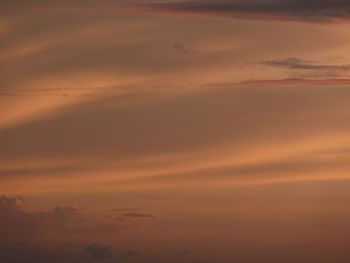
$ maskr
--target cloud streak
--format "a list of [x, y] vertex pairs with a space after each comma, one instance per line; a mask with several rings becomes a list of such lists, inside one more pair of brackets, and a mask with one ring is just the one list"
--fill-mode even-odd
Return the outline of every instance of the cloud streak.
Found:
[[256, 0], [251, 1], [235, 0], [221, 0], [217, 1], [211, 0], [191, 0], [177, 1], [171, 0], [169, 1], [161, 1], [154, 3], [148, 3], [147, 6], [170, 12], [195, 14], [218, 15], [229, 16], [237, 18], [250, 19], [292, 20], [312, 22], [328, 22], [338, 20], [348, 19], [350, 5], [347, 0], [323, 0], [319, 1], [315, 0], [264, 0], [260, 1]]
[[260, 64], [272, 67], [290, 70], [297, 72], [293, 76], [312, 77], [322, 77], [326, 78], [333, 77], [345, 77], [350, 70], [350, 64], [341, 65], [319, 64], [314, 61], [301, 59], [291, 57], [293, 58], [288, 58], [277, 60], [262, 61]]
[[125, 1], [121, 0], [111, 1], [106, 0], [100, 1], [82, 1], [78, 0], [72, 1], [53, 1], [44, 4], [40, 1], [34, 0], [28, 1], [2, 1], [1, 5], [4, 15], [9, 14], [17, 14], [23, 12], [62, 12], [67, 13], [71, 12], [90, 13], [109, 13], [120, 14], [124, 12], [144, 14], [146, 13], [159, 12], [170, 13], [226, 16], [244, 19], [271, 20], [294, 20], [308, 22], [330, 22], [340, 20], [348, 20], [350, 13], [349, 11], [350, 7], [348, 0], [323, 0], [319, 1], [315, 0], [253, 0], [249, 1], [239, 0], [172, 0], [165, 1], [151, 0], [141, 0]]
[[126, 213], [122, 214], [123, 217], [138, 218], [153, 218], [154, 216], [150, 214], [146, 214], [135, 212], [128, 212], [130, 213]]

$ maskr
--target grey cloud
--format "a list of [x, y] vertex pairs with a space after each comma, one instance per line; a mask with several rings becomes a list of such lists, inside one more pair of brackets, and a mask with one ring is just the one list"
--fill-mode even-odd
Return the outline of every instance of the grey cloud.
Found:
[[297, 77], [300, 76], [308, 76], [313, 77], [311, 76], [322, 77], [342, 77], [346, 74], [350, 72], [350, 65], [348, 64], [342, 65], [338, 65], [320, 64], [314, 61], [307, 60], [296, 58], [287, 58], [283, 59], [264, 61], [260, 62], [260, 64], [273, 67], [290, 70], [295, 71], [293, 75]]
[[78, 0], [54, 0], [50, 1], [34, 0], [18, 0], [14, 1], [8, 0], [2, 0], [0, 3], [0, 13], [5, 16], [11, 16], [31, 12], [44, 12], [48, 10], [53, 10], [62, 11], [79, 9], [82, 11], [91, 9], [95, 9], [103, 11], [108, 11], [110, 7], [113, 9], [127, 5], [131, 5], [136, 4], [142, 2], [142, 0], [112, 0], [114, 1], [106, 0], [97, 1], [93, 0], [84, 0], [86, 1]]
[[[22, 1], [24, 0], [14, 1], [10, 1], [6, 0], [1, 2], [0, 6], [4, 15], [13, 14], [19, 14], [30, 11], [34, 12], [46, 10], [55, 10], [60, 11], [79, 10], [82, 12], [89, 10], [96, 12], [117, 12], [121, 7], [126, 6], [130, 8], [135, 7], [134, 11], [141, 12], [159, 11], [170, 12], [182, 12], [202, 14], [208, 14], [225, 15], [239, 18], [243, 18], [289, 20], [297, 20], [319, 22], [333, 21], [339, 19], [348, 19], [350, 14], [350, 3], [346, 0], [253, 0], [249, 1], [239, 0], [185, 0], [179, 1], [175, 0], [163, 1], [151, 0], [117, 1], [110, 1], [106, 0], [98, 1], [83, 1], [79, 0], [69, 1], [52, 1], [45, 3], [38, 0]], [[140, 10], [141, 6], [145, 10]]]
[[22, 205], [24, 201], [20, 196], [11, 197], [5, 196], [0, 196], [0, 209], [19, 209]]
[[137, 256], [141, 253], [140, 252], [136, 250], [130, 250], [125, 253], [128, 257], [132, 257]]
[[38, 214], [34, 213], [29, 213], [21, 210], [18, 204], [18, 198], [7, 197], [3, 196], [1, 199], [0, 214], [0, 245], [17, 243], [30, 242], [35, 235], [39, 232], [40, 226]]
[[51, 246], [28, 244], [4, 245], [0, 247], [0, 262], [3, 263], [82, 263], [103, 262], [107, 263], [126, 262], [140, 262], [149, 263], [150, 257], [143, 255], [138, 250], [125, 250], [117, 249], [109, 245], [105, 245], [104, 243], [92, 243], [88, 244], [80, 243], [75, 244], [73, 243], [68, 243], [66, 244], [58, 244]]
[[262, 61], [261, 64], [277, 67], [287, 68], [290, 69], [311, 70], [326, 70], [331, 71], [329, 70], [338, 71], [346, 71], [350, 70], [350, 65], [346, 64], [347, 65], [321, 65], [313, 61], [309, 60], [305, 60], [297, 58], [284, 58], [286, 59], [274, 60], [266, 61]]
[[188, 256], [192, 254], [192, 251], [190, 250], [184, 250], [179, 253], [178, 254], [179, 257], [183, 257]]
[[193, 50], [191, 50], [186, 47], [182, 44], [178, 43], [174, 43], [172, 47], [173, 47], [174, 50], [186, 55], [193, 55], [197, 54], [197, 52]]
[[50, 249], [33, 245], [25, 244], [18, 245], [4, 246], [0, 247], [0, 261], [6, 263], [44, 263], [48, 262], [53, 263], [81, 263], [78, 258], [71, 253], [67, 252], [62, 252], [64, 251], [58, 252], [57, 250], [53, 251]]
[[131, 212], [127, 213], [121, 215], [125, 217], [141, 218], [153, 218], [154, 216], [150, 214], [146, 214], [134, 212]]
[[60, 214], [74, 214], [79, 213], [84, 210], [79, 208], [78, 208], [74, 206], [69, 206], [65, 205], [67, 206], [59, 206], [54, 209], [54, 212]]
[[86, 257], [94, 259], [104, 259], [111, 258], [112, 256], [112, 251], [110, 247], [108, 246], [101, 245], [96, 243], [94, 243], [87, 246], [81, 251], [81, 255], [84, 257]]
[[[113, 222], [97, 217], [92, 214], [82, 213], [82, 209], [70, 205], [62, 206], [58, 206], [52, 210], [30, 211], [22, 208], [21, 203], [25, 201], [21, 197], [0, 196], [0, 263], [45, 263], [49, 262], [56, 263], [85, 263], [103, 260], [103, 262], [113, 262], [126, 260], [129, 258], [135, 258], [140, 260], [138, 251], [127, 249], [121, 249], [117, 250], [111, 246], [102, 244], [105, 236], [108, 241], [112, 237], [117, 239], [117, 232], [124, 228], [128, 228], [127, 223], [123, 222]], [[98, 242], [90, 242], [97, 239], [98, 237]]]
[[83, 213], [83, 210], [74, 206], [67, 205], [65, 206], [58, 206], [52, 210], [30, 211], [24, 209], [17, 204], [23, 200], [21, 197], [9, 197], [3, 196], [0, 200], [0, 245], [8, 245], [24, 243], [32, 244], [39, 236], [43, 242], [47, 236], [55, 236], [60, 240], [64, 240], [72, 238], [89, 239], [96, 234], [111, 234], [116, 233], [122, 229], [123, 225], [104, 220], [100, 220], [92, 214]]
[[136, 211], [139, 209], [129, 208], [119, 208], [115, 209], [113, 209], [111, 210], [115, 212], [124, 211]]
[[109, 263], [113, 263], [126, 260], [130, 256], [125, 252], [113, 253], [115, 252], [112, 247], [98, 243], [92, 243], [87, 245], [81, 244], [57, 244], [53, 247], [42, 245], [27, 244], [5, 245], [0, 247], [0, 262], [5, 263], [79, 263], [104, 262]]
[[315, 21], [329, 21], [337, 19], [347, 19], [350, 15], [350, 3], [346, 0], [284, 0], [255, 0], [251, 1], [235, 0], [187, 0], [181, 1], [172, 0], [168, 1], [147, 4], [145, 5], [167, 11], [189, 12], [190, 13], [226, 15], [241, 18], [270, 19], [275, 19], [280, 20], [287, 19], [292, 20]]

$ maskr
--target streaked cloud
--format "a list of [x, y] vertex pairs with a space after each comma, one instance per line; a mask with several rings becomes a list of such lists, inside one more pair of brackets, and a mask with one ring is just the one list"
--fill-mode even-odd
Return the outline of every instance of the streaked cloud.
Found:
[[[86, 103], [70, 109], [70, 114], [0, 131], [0, 143], [4, 146], [0, 151], [0, 156], [10, 162], [43, 159], [76, 160], [72, 163], [64, 162], [56, 167], [55, 165], [32, 170], [25, 167], [15, 170], [7, 169], [12, 176], [6, 175], [6, 169], [2, 173], [3, 191], [10, 189], [19, 181], [31, 184], [34, 192], [44, 185], [44, 189], [55, 191], [81, 190], [81, 184], [85, 185], [85, 191], [98, 191], [105, 188], [110, 190], [119, 187], [129, 188], [170, 186], [215, 181], [219, 183], [230, 181], [262, 182], [276, 179], [277, 174], [281, 180], [283, 171], [286, 180], [299, 180], [305, 178], [318, 180], [324, 178], [321, 174], [334, 170], [333, 175], [329, 179], [343, 178], [347, 168], [348, 156], [344, 155], [341, 159], [320, 159], [315, 151], [333, 151], [348, 144], [347, 137], [349, 129], [346, 121], [348, 117], [349, 82], [345, 80], [282, 80], [210, 85], [184, 92], [180, 89], [167, 92], [163, 90], [117, 97]], [[216, 153], [214, 158], [210, 152]], [[39, 144], [35, 138], [40, 138]], [[302, 155], [304, 159], [296, 158]]]
[[262, 61], [261, 64], [264, 65], [284, 69], [290, 70], [292, 75], [293, 73], [295, 77], [301, 76], [299, 77], [318, 78], [345, 78], [349, 76], [350, 66], [349, 64], [342, 65], [320, 64], [314, 61], [309, 60], [305, 60], [297, 58], [285, 58], [285, 59], [265, 61]]
[[323, 0], [319, 1], [313, 0], [264, 0], [260, 1], [256, 0], [251, 1], [231, 0], [221, 0], [217, 1], [211, 0], [191, 0], [177, 1], [159, 1], [155, 3], [149, 3], [149, 6], [170, 12], [175, 12], [192, 14], [215, 15], [220, 15], [238, 18], [249, 19], [257, 19], [288, 20], [294, 20], [312, 22], [329, 22], [337, 20], [348, 19], [349, 17], [349, 3], [345, 0], [338, 0], [334, 1], [330, 0]]
[[209, 263], [256, 262], [342, 263], [349, 258], [349, 215], [350, 126], [349, 122], [350, 70], [348, 22], [348, 5], [345, 1], [267, 0], [202, 0], [163, 1], [153, 0], [56, 0], [43, 2], [39, 0], [0, 1], [0, 209], [0, 262], [30, 263], [153, 262]]
[[139, 218], [150, 218], [154, 217], [154, 216], [150, 214], [146, 214], [135, 212], [130, 212], [122, 214], [122, 216], [126, 217]]

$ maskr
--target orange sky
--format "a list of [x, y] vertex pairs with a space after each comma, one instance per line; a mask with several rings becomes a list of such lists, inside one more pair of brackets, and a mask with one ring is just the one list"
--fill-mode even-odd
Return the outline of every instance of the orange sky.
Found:
[[350, 78], [350, 42], [348, 17], [344, 11], [350, 7], [345, 1], [267, 0], [245, 2], [236, 0], [132, 1], [53, 1], [46, 4], [36, 0], [4, 1], [0, 5], [0, 224], [0, 262], [24, 262], [15, 254], [24, 254], [32, 262], [89, 262], [99, 261], [114, 262], [118, 257], [127, 262], [236, 262], [258, 263], [270, 262], [349, 263], [347, 223], [349, 219], [350, 185]]

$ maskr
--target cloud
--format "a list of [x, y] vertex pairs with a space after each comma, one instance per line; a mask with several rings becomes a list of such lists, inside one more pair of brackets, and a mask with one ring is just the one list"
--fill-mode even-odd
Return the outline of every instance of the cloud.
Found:
[[73, 11], [88, 12], [92, 10], [96, 12], [116, 12], [123, 7], [127, 9], [142, 1], [138, 0], [132, 0], [128, 1], [122, 0], [115, 0], [111, 1], [107, 0], [98, 1], [90, 0], [85, 1], [79, 0], [75, 0], [71, 1], [63, 0], [61, 1], [55, 0], [48, 2], [44, 2], [40, 0], [17, 0], [16, 2], [9, 0], [4, 0], [0, 2], [0, 13], [6, 16], [22, 13], [29, 12], [44, 12], [48, 10], [66, 12]]
[[94, 259], [104, 259], [111, 258], [112, 256], [112, 251], [110, 247], [94, 243], [92, 244], [90, 244], [84, 248], [81, 252], [82, 257], [86, 257]]
[[292, 76], [299, 77], [327, 77], [325, 78], [334, 77], [343, 77], [347, 75], [350, 71], [350, 64], [341, 65], [321, 64], [314, 61], [296, 58], [290, 57], [292, 58], [287, 58], [276, 60], [272, 60], [264, 61], [260, 62], [260, 64], [273, 67], [290, 70], [292, 71], [296, 71]]
[[59, 206], [54, 209], [55, 214], [56, 213], [61, 214], [75, 214], [80, 213], [83, 209], [78, 208], [74, 206]]
[[132, 212], [123, 214], [121, 215], [125, 217], [142, 218], [150, 218], [154, 217], [154, 216], [150, 214], [146, 214], [134, 212]]
[[[76, 160], [81, 168], [64, 177], [43, 175], [38, 183], [37, 176], [3, 176], [2, 190], [13, 189], [35, 193], [43, 190], [43, 185], [52, 191], [92, 191], [149, 186], [153, 176], [163, 177], [162, 184], [155, 182], [154, 187], [168, 184], [175, 186], [184, 182], [192, 183], [200, 177], [200, 173], [192, 180], [180, 174], [191, 174], [196, 171], [209, 173], [208, 178], [214, 181], [214, 175], [222, 168], [233, 168], [232, 174], [262, 174], [258, 171], [273, 171], [281, 172], [284, 168], [292, 171], [299, 166], [298, 161], [289, 167], [288, 163], [275, 162], [276, 155], [257, 167], [245, 168], [242, 158], [247, 162], [255, 164], [251, 159], [258, 154], [262, 156], [272, 156], [269, 149], [289, 153], [290, 143], [303, 149], [303, 143], [321, 138], [336, 140], [342, 140], [342, 134], [348, 134], [350, 129], [348, 119], [349, 99], [350, 95], [349, 80], [294, 80], [262, 81], [229, 84], [215, 84], [201, 87], [200, 92], [178, 93], [174, 96], [160, 92], [136, 94], [120, 97], [115, 97], [89, 103], [71, 108], [68, 114], [0, 131], [0, 159], [19, 162], [30, 159], [45, 160], [49, 159]], [[315, 170], [318, 166], [313, 164], [312, 160], [305, 160], [305, 166]], [[166, 181], [167, 175], [174, 175], [175, 179]], [[19, 181], [23, 185], [30, 185], [30, 188], [17, 186]], [[230, 159], [224, 165], [220, 159]], [[319, 140], [313, 144], [318, 146]], [[325, 148], [329, 145], [321, 143]], [[215, 151], [215, 157], [210, 156]]]
[[10, 246], [4, 246], [0, 247], [0, 261], [6, 263], [44, 263], [48, 262], [55, 263], [81, 263], [75, 256], [68, 252], [64, 251], [60, 251], [49, 249], [44, 247], [40, 247], [26, 244]]
[[262, 19], [285, 20], [295, 20], [319, 22], [333, 21], [340, 19], [348, 19], [350, 15], [350, 3], [346, 0], [260, 0], [254, 0], [250, 1], [238, 0], [185, 0], [181, 1], [172, 0], [168, 1], [159, 1], [154, 3], [150, 2], [145, 4], [147, 6], [170, 12], [180, 12], [192, 14], [221, 15], [229, 16], [246, 19]]
[[21, 210], [21, 204], [23, 199], [18, 197], [11, 197], [1, 196], [0, 215], [0, 245], [27, 242], [31, 241], [34, 237], [40, 230], [40, 222], [39, 215], [35, 213], [28, 213]]
[[104, 243], [95, 243], [74, 245], [72, 243], [53, 246], [39, 246], [31, 244], [22, 244], [7, 246], [5, 245], [0, 247], [0, 262], [5, 263], [80, 263], [103, 262], [107, 263], [124, 262], [149, 262], [148, 257], [142, 257], [138, 251], [134, 250], [120, 250], [108, 245], [104, 245]]
[[18, 196], [14, 197], [0, 196], [0, 210], [3, 209], [19, 209], [22, 205], [24, 201], [23, 198], [22, 198]]
[[193, 50], [191, 50], [186, 47], [182, 44], [178, 43], [174, 43], [173, 46], [172, 46], [174, 50], [183, 54], [188, 55], [193, 55], [197, 54], [197, 52]]
[[112, 235], [120, 231], [126, 225], [121, 223], [111, 222], [91, 213], [85, 213], [82, 209], [70, 205], [58, 206], [51, 210], [33, 211], [24, 210], [21, 205], [24, 200], [20, 197], [12, 197], [2, 196], [0, 200], [0, 244], [16, 244], [26, 242], [33, 244], [39, 243], [40, 245], [44, 241], [53, 242], [57, 240], [61, 242], [72, 239], [81, 240], [88, 240], [92, 235], [96, 236], [101, 235]]
[[83, 1], [79, 0], [69, 1], [51, 1], [47, 4], [37, 0], [23, 1], [22, 0], [14, 2], [5, 0], [1, 2], [0, 7], [3, 15], [20, 14], [24, 12], [44, 12], [53, 11], [60, 12], [101, 13], [116, 13], [120, 14], [124, 11], [130, 11], [134, 13], [147, 13], [154, 12], [177, 13], [227, 16], [244, 19], [294, 20], [312, 22], [328, 22], [348, 19], [350, 15], [350, 3], [346, 0], [253, 0], [249, 1], [239, 0], [170, 0], [166, 1], [150, 0], [141, 0], [125, 1], [121, 0], [113, 1], [104, 0], [100, 1]]
[[[282, 158], [275, 160], [245, 164], [242, 165], [220, 166], [187, 172], [162, 175], [158, 175], [142, 179], [130, 180], [132, 184], [140, 183], [153, 184], [158, 182], [186, 185], [195, 185], [204, 184], [209, 182], [213, 185], [218, 183], [221, 184], [232, 182], [257, 182], [264, 182], [264, 180], [273, 182], [296, 181], [306, 178], [307, 180], [318, 179], [322, 178], [323, 172], [327, 171], [331, 171], [335, 174], [339, 171], [348, 171], [350, 168], [350, 155], [348, 151], [344, 153], [340, 150], [333, 150], [324, 152], [324, 157], [320, 156], [318, 152], [313, 152], [303, 155], [299, 158]], [[337, 177], [325, 177], [331, 180]], [[335, 161], [332, 156], [339, 157]]]
[[105, 241], [117, 239], [117, 235], [121, 230], [130, 228], [128, 220], [121, 222], [113, 221], [100, 217], [96, 214], [86, 212], [76, 206], [66, 205], [58, 206], [51, 210], [31, 211], [24, 209], [22, 205], [24, 198], [17, 196], [13, 197], [7, 196], [0, 196], [0, 262], [31, 263], [51, 262], [58, 263], [80, 263], [89, 262], [102, 259], [106, 262], [115, 262], [116, 257], [121, 260], [125, 258], [139, 255], [133, 250], [126, 250], [121, 249], [116, 251], [109, 245], [103, 245]]
[[[335, 119], [324, 119], [324, 111], [338, 118], [345, 117], [339, 107], [346, 102], [350, 95], [349, 90], [338, 87], [343, 83], [332, 82], [333, 87], [326, 87], [320, 83], [300, 81], [295, 84], [304, 86], [296, 90], [285, 81], [277, 81], [272, 85], [281, 87], [277, 89], [268, 89], [271, 82], [242, 84], [213, 85], [197, 93], [181, 94], [175, 97], [170, 96], [159, 93], [135, 94], [122, 97], [114, 97], [70, 108], [70, 114], [7, 129], [0, 132], [0, 141], [1, 145], [0, 154], [2, 158], [19, 160], [28, 158], [61, 157], [77, 158], [82, 155], [89, 157], [112, 157], [120, 160], [124, 157], [138, 157], [158, 155], [169, 153], [184, 152], [208, 147], [230, 141], [237, 149], [265, 131], [263, 140], [275, 139], [277, 128], [281, 133], [293, 130], [298, 126], [299, 131], [318, 130], [317, 126], [322, 126], [325, 130], [336, 129], [347, 131], [346, 127], [332, 126]], [[312, 119], [306, 119], [305, 113], [313, 115]], [[300, 107], [293, 107], [297, 102]], [[40, 137], [40, 144], [35, 140]], [[208, 100], [212, 106], [208, 108]], [[314, 84], [318, 87], [308, 87]], [[322, 99], [328, 96], [328, 100]]]
[[128, 252], [127, 250], [125, 254], [129, 257], [134, 257], [139, 255], [141, 253], [139, 251], [135, 250], [129, 250]]
[[179, 258], [180, 257], [184, 257], [188, 256], [192, 254], [192, 251], [190, 250], [184, 250], [178, 253]]
[[129, 208], [119, 208], [115, 209], [113, 209], [111, 210], [115, 212], [124, 211], [136, 211], [139, 209]]

